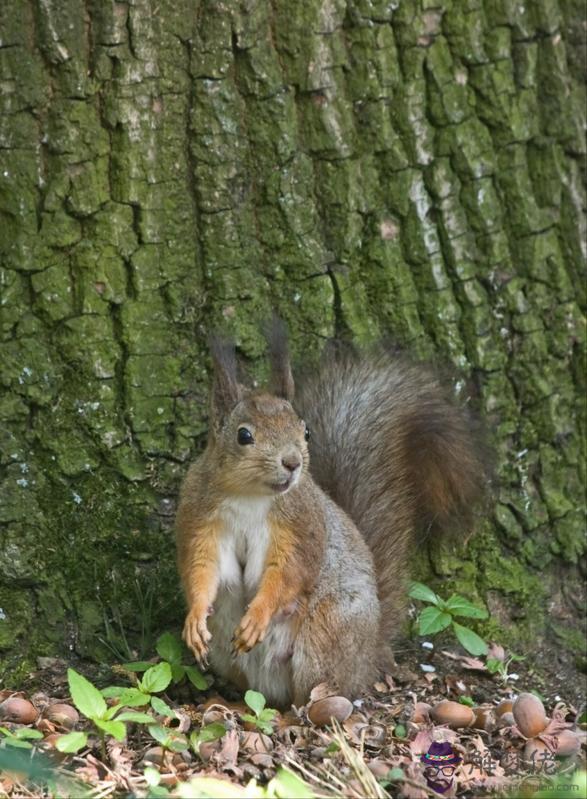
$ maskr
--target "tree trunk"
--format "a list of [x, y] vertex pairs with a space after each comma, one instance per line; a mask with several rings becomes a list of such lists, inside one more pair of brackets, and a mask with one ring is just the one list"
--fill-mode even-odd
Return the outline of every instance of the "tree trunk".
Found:
[[583, 645], [573, 626], [580, 581], [576, 565], [583, 543], [582, 373], [584, 349], [582, 280], [585, 242], [583, 210], [584, 18], [579, 0], [384, 0], [128, 0], [3, 0], [1, 13], [0, 246], [2, 269], [0, 588], [0, 653], [13, 682], [39, 655], [73, 651], [94, 658], [127, 657], [158, 629], [174, 627], [182, 617], [171, 530], [178, 484], [206, 434], [206, 333], [218, 325], [233, 332], [253, 374], [265, 374], [260, 323], [275, 307], [290, 325], [294, 353], [304, 365], [315, 359], [326, 337], [338, 335], [362, 342], [388, 336], [422, 356], [454, 364], [470, 382], [496, 445], [500, 491], [495, 513], [468, 545], [434, 560], [433, 570], [470, 598], [486, 600], [492, 615], [485, 632], [517, 643], [553, 632], [569, 646]]

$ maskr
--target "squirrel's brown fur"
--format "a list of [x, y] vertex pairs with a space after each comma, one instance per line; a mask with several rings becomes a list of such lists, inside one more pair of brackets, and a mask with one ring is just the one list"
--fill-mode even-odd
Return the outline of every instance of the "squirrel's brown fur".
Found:
[[[212, 348], [215, 368], [211, 407], [211, 428], [207, 449], [191, 468], [183, 484], [177, 518], [178, 565], [189, 609], [183, 637], [202, 663], [209, 657], [214, 669], [240, 686], [261, 690], [272, 704], [304, 703], [314, 685], [326, 681], [333, 690], [350, 696], [367, 686], [390, 656], [389, 641], [398, 624], [411, 552], [419, 530], [426, 527], [445, 528], [466, 519], [483, 486], [484, 469], [467, 415], [453, 404], [429, 372], [382, 354], [365, 358], [337, 357], [304, 385], [297, 403], [301, 416], [292, 407], [294, 387], [283, 329], [277, 324], [271, 336], [273, 394], [247, 390], [237, 382], [234, 348], [216, 341]], [[312, 432], [311, 475], [306, 437], [307, 424]]]

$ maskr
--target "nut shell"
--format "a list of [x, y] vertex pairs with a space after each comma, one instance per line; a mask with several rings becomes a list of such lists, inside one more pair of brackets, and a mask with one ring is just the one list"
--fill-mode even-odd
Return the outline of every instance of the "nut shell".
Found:
[[502, 700], [497, 706], [494, 711], [497, 718], [501, 717], [506, 713], [511, 713], [513, 708], [513, 700]]
[[75, 708], [67, 704], [57, 703], [48, 707], [43, 716], [55, 724], [68, 729], [72, 729], [79, 721], [79, 714]]
[[581, 747], [581, 738], [576, 733], [569, 729], [564, 729], [556, 737], [557, 746], [554, 753], [558, 756], [565, 757], [578, 753]]
[[472, 709], [475, 716], [475, 719], [472, 726], [476, 729], [483, 730], [489, 732], [495, 728], [495, 720], [493, 712], [491, 708], [483, 707], [475, 707]]
[[240, 747], [241, 749], [250, 753], [261, 753], [265, 754], [269, 752], [273, 749], [273, 743], [270, 737], [258, 731], [245, 731], [240, 734]]
[[472, 709], [465, 705], [449, 700], [444, 700], [433, 707], [430, 711], [430, 716], [436, 724], [445, 724], [454, 729], [469, 727], [475, 722], [475, 715]]
[[512, 711], [516, 725], [522, 734], [527, 738], [533, 738], [541, 733], [546, 727], [548, 723], [544, 707], [539, 698], [529, 693], [523, 693], [518, 696], [513, 705]]
[[31, 724], [35, 722], [39, 714], [35, 707], [28, 700], [18, 697], [13, 697], [6, 700], [0, 704], [0, 720], [24, 724]]
[[353, 705], [347, 698], [340, 696], [330, 696], [319, 700], [311, 704], [308, 710], [308, 716], [311, 722], [317, 726], [322, 726], [330, 724], [332, 718], [342, 723], [353, 713]]
[[427, 703], [423, 702], [417, 702], [415, 705], [413, 714], [412, 721], [417, 724], [423, 723], [427, 723], [431, 720], [429, 714], [431, 709], [431, 705]]
[[545, 757], [547, 758], [552, 757], [552, 754], [546, 743], [539, 739], [531, 739], [527, 741], [524, 749], [523, 758], [526, 763], [538, 767]]

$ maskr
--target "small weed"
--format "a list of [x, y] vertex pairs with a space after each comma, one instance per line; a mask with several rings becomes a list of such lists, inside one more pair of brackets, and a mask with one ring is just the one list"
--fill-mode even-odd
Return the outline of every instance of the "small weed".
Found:
[[477, 607], [458, 594], [454, 594], [446, 601], [442, 599], [426, 585], [416, 582], [412, 582], [409, 592], [411, 598], [419, 600], [429, 604], [418, 615], [418, 633], [423, 636], [435, 634], [451, 626], [459, 642], [471, 654], [477, 656], [487, 654], [488, 648], [487, 643], [471, 629], [456, 622], [454, 617], [462, 617], [480, 619], [484, 619], [488, 617], [487, 611]]
[[[87, 718], [93, 722], [101, 742], [102, 752], [105, 759], [105, 734], [110, 735], [120, 742], [126, 735], [126, 722], [149, 723], [153, 722], [153, 717], [145, 713], [124, 710], [128, 703], [119, 703], [111, 707], [107, 706], [103, 696], [93, 684], [76, 671], [70, 668], [68, 672], [68, 679], [71, 697], [76, 708]], [[55, 746], [60, 752], [70, 753], [78, 751], [87, 745], [88, 733], [76, 731], [60, 736]]]
[[253, 711], [254, 715], [248, 714], [241, 714], [242, 720], [255, 724], [258, 729], [269, 735], [274, 731], [271, 722], [277, 713], [276, 710], [265, 707], [266, 703], [265, 697], [260, 693], [249, 689], [245, 694], [244, 698], [247, 705]]

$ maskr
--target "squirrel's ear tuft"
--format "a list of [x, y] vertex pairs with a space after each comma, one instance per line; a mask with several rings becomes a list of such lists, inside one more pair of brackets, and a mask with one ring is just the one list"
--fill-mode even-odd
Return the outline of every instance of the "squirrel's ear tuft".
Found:
[[270, 389], [275, 395], [293, 402], [295, 387], [290, 364], [286, 324], [275, 315], [266, 332], [269, 347], [269, 351], [271, 366], [271, 376]]
[[215, 426], [220, 425], [225, 416], [230, 413], [243, 396], [237, 378], [237, 364], [234, 343], [215, 335], [209, 338], [209, 345], [214, 367], [214, 372], [211, 396], [211, 415]]

